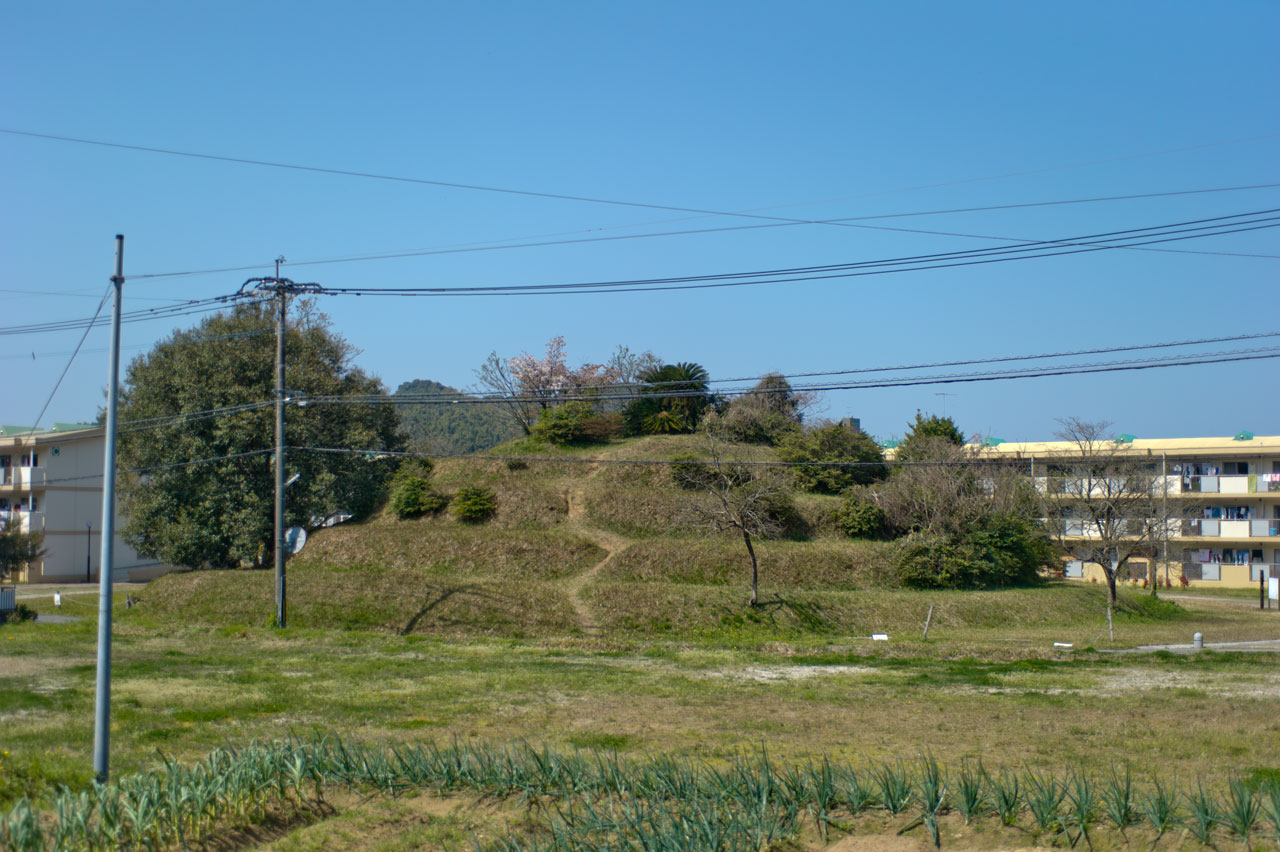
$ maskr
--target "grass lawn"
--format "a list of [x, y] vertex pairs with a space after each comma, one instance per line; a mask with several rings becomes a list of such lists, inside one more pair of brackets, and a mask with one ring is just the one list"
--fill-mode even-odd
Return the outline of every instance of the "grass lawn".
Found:
[[[1139, 772], [1223, 782], [1230, 776], [1280, 770], [1280, 671], [1275, 654], [1115, 655], [1077, 650], [1102, 631], [1095, 610], [1088, 625], [1071, 608], [1078, 586], [990, 594], [972, 607], [1005, 616], [967, 629], [937, 618], [927, 643], [912, 632], [878, 643], [861, 636], [801, 631], [791, 621], [742, 619], [678, 638], [664, 631], [620, 630], [605, 638], [400, 635], [350, 630], [181, 624], [148, 612], [147, 605], [118, 611], [114, 649], [113, 766], [123, 772], [150, 766], [159, 752], [192, 759], [219, 745], [322, 729], [363, 741], [528, 740], [566, 748], [604, 748], [632, 754], [670, 753], [721, 761], [763, 746], [780, 759], [830, 756], [868, 762], [931, 754], [946, 764], [981, 757], [988, 766], [1102, 770], [1127, 762]], [[85, 621], [69, 624], [19, 624], [0, 627], [0, 720], [7, 757], [0, 775], [0, 794], [6, 802], [56, 783], [82, 785], [89, 779], [96, 630], [93, 607], [85, 605]], [[1280, 614], [1187, 601], [1188, 612], [1172, 622], [1148, 619], [1138, 610], [1117, 616], [1118, 637], [1130, 644], [1186, 638], [1199, 629], [1212, 639], [1280, 637]], [[887, 591], [865, 603], [884, 618], [933, 603], [959, 623], [979, 619], [943, 595]], [[1032, 624], [1044, 607], [1067, 612], [1058, 625]], [[1079, 640], [1073, 651], [1053, 651], [1050, 643], [1059, 635]]]

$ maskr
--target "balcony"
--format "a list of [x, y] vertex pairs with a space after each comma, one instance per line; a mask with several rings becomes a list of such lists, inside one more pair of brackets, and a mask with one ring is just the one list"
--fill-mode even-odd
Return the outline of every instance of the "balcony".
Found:
[[1263, 519], [1243, 520], [1193, 519], [1183, 523], [1182, 535], [1198, 537], [1217, 537], [1235, 539], [1266, 538], [1280, 536], [1280, 520]]
[[42, 467], [5, 467], [0, 469], [0, 486], [6, 486], [29, 489], [34, 488], [43, 488], [46, 483], [46, 469]]
[[1236, 494], [1267, 493], [1280, 493], [1280, 474], [1269, 474], [1237, 475], [1226, 476], [1190, 475], [1182, 477], [1179, 488], [1171, 488], [1170, 493], [1195, 493]]

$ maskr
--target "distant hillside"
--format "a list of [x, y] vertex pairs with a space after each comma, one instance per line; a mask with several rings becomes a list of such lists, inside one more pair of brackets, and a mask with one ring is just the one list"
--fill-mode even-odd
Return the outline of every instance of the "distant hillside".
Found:
[[[427, 405], [399, 406], [402, 426], [417, 449], [436, 454], [458, 454], [469, 453], [489, 448], [520, 435], [520, 430], [500, 405], [457, 404], [453, 405]], [[414, 380], [402, 384], [393, 395], [400, 396], [426, 394], [441, 395], [462, 400], [473, 398], [456, 389], [431, 380]]]

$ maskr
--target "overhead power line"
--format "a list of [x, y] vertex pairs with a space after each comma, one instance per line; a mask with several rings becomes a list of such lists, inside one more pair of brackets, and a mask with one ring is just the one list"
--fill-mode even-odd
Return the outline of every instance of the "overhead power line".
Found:
[[[562, 238], [582, 234], [597, 234], [601, 231], [613, 231], [664, 223], [654, 222], [584, 229], [523, 237], [431, 247], [389, 250], [379, 252], [291, 261], [290, 266], [326, 265], [466, 253], [697, 235], [795, 226], [804, 222], [784, 222], [575, 238]], [[1080, 204], [1277, 188], [1280, 184], [1264, 183], [1251, 185], [1020, 203], [963, 208], [902, 212], [816, 220], [817, 224], [853, 223], [873, 220]], [[132, 279], [152, 279], [253, 271], [271, 268], [272, 262], [134, 275]], [[1280, 259], [1280, 255], [1269, 254], [1161, 248], [1142, 246], [1133, 250], [1185, 254]], [[978, 234], [967, 234], [907, 229], [885, 229], [928, 235], [941, 235], [1009, 242], [1027, 242], [1026, 238]], [[686, 221], [693, 216], [671, 221]]]
[[1280, 226], [1280, 207], [1265, 210], [1059, 239], [1038, 241], [1012, 246], [967, 250], [814, 266], [791, 267], [675, 277], [578, 282], [567, 284], [525, 284], [454, 287], [332, 287], [324, 289], [326, 294], [386, 296], [543, 295], [556, 293], [654, 291], [800, 282], [942, 268], [1084, 253], [1132, 246], [1224, 235]]
[[[180, 157], [349, 177], [536, 198], [687, 213], [705, 216], [723, 216], [801, 222], [816, 224], [820, 222], [767, 216], [750, 211], [724, 211], [569, 194], [519, 189], [359, 171], [229, 156], [42, 133], [0, 127], [0, 133], [56, 141]], [[1280, 134], [1266, 134], [1258, 136], [1219, 141], [1057, 166], [1011, 172], [994, 175], [928, 184], [845, 197], [837, 200], [987, 181], [1118, 162], [1266, 139]]]
[[[246, 300], [236, 294], [188, 301], [173, 305], [130, 311], [122, 314], [122, 322], [130, 323], [179, 317], [220, 310], [235, 302], [252, 303], [259, 300]], [[0, 326], [0, 336], [5, 336], [73, 330], [88, 329], [107, 324], [109, 319], [96, 315], [89, 318], [7, 326]]]
[[[899, 365], [790, 373], [781, 376], [789, 380], [830, 376], [864, 375], [949, 367], [1039, 360], [1087, 355], [1150, 350], [1280, 337], [1280, 332], [1260, 333], [1068, 351]], [[905, 377], [896, 386], [925, 383], [946, 383], [960, 379], [971, 381], [1038, 377], [1042, 375], [1059, 375], [1076, 368], [1083, 372], [1092, 372], [1099, 367], [1179, 366], [1189, 359], [1213, 358], [1212, 364], [1226, 358], [1271, 353], [1280, 349], [1261, 348], [1213, 353], [1188, 353], [1156, 359], [1139, 359], [1076, 365], [1067, 364], [945, 376]], [[535, 403], [547, 402], [547, 397], [537, 395], [503, 396], [495, 394], [473, 395], [436, 392], [392, 395], [300, 396], [309, 404], [367, 404], [424, 405]], [[556, 403], [574, 400], [601, 401], [632, 400], [643, 393], [665, 397], [699, 396], [705, 392], [680, 390], [689, 383], [675, 381], [631, 384], [610, 384], [556, 393]], [[218, 417], [263, 410], [274, 405], [274, 400], [265, 400], [124, 421], [120, 424], [122, 433], [186, 425]], [[866, 381], [797, 384], [791, 387], [794, 392], [815, 392], [885, 386], [880, 383]], [[774, 391], [742, 387], [713, 391], [724, 396], [768, 395]], [[758, 382], [765, 376], [751, 376], [708, 380], [712, 384]]]
[[[6, 128], [0, 128], [0, 133], [18, 136], [171, 156], [350, 177], [537, 198], [686, 213], [695, 216], [743, 218], [777, 223], [850, 227], [874, 227], [857, 224], [863, 217], [843, 219], [803, 219], [766, 215], [757, 211], [777, 208], [765, 207], [748, 210], [728, 211], [499, 187], [322, 167], [113, 142]], [[1214, 142], [1077, 163], [888, 190], [805, 203], [821, 203], [900, 192], [965, 184], [1129, 160], [1270, 138], [1276, 134]], [[218, 271], [245, 271], [266, 268], [270, 263], [252, 266], [226, 267]], [[196, 270], [179, 273], [154, 273], [132, 277], [139, 278], [199, 274]], [[798, 206], [791, 204], [778, 207]], [[375, 259], [370, 256], [361, 259]]]
[[[938, 384], [964, 383], [1126, 371], [1279, 358], [1280, 347], [1258, 348], [1078, 364], [1063, 364], [1032, 366], [1008, 370], [974, 372], [794, 385], [791, 390], [798, 392], [870, 389]], [[474, 396], [449, 399], [419, 399], [409, 395], [376, 395], [368, 394], [307, 396], [308, 404], [460, 405], [498, 404], [510, 402], [536, 404], [549, 402], [586, 401], [596, 402], [635, 399], [643, 388], [636, 388], [626, 393], [597, 393], [588, 388], [557, 393], [552, 399], [542, 395]], [[652, 394], [666, 398], [695, 397], [708, 395], [706, 390], [670, 388]], [[717, 395], [728, 397], [771, 394], [777, 392], [744, 387], [716, 390]]]

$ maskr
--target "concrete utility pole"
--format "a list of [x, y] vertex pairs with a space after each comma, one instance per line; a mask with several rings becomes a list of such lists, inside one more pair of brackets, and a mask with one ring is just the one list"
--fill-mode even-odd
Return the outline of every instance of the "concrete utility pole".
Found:
[[274, 507], [274, 540], [275, 600], [276, 606], [275, 623], [278, 628], [286, 627], [286, 584], [285, 561], [286, 552], [284, 515], [285, 503], [285, 449], [284, 412], [286, 400], [285, 377], [285, 345], [287, 318], [287, 300], [291, 294], [320, 292], [320, 285], [312, 283], [300, 284], [279, 276], [279, 267], [286, 259], [282, 256], [275, 260], [276, 274], [273, 278], [249, 279], [241, 288], [241, 292], [252, 285], [255, 291], [274, 294], [277, 331], [276, 359], [275, 452], [274, 479], [275, 496]]
[[113, 551], [114, 540], [117, 413], [122, 288], [123, 282], [123, 235], [116, 235], [115, 272], [111, 279], [114, 290], [110, 343], [108, 396], [106, 413], [102, 505], [99, 611], [94, 738], [94, 773], [99, 783], [106, 783], [109, 772], [109, 736], [111, 668]]
[[284, 523], [284, 484], [285, 444], [284, 421], [285, 389], [285, 346], [287, 295], [286, 287], [280, 286], [279, 267], [283, 257], [276, 259], [277, 342], [276, 353], [276, 368], [277, 372], [275, 422], [275, 490], [274, 519], [275, 533], [274, 558], [276, 597], [276, 626], [282, 629], [286, 626], [285, 528]]

